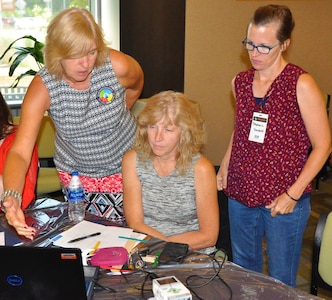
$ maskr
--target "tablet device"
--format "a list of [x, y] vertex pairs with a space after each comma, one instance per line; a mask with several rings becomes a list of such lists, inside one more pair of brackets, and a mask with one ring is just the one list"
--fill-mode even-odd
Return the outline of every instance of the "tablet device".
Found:
[[183, 260], [188, 252], [189, 248], [189, 245], [184, 243], [168, 242], [167, 242], [162, 250], [158, 260], [159, 264], [167, 264], [182, 263]]

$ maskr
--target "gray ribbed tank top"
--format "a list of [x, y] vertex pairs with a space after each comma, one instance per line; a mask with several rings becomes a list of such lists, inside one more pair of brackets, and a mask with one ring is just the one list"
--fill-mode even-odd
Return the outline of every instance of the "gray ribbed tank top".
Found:
[[[183, 233], [190, 231], [195, 231], [199, 229], [196, 207], [196, 197], [194, 179], [194, 166], [201, 155], [197, 155], [193, 157], [191, 165], [183, 176], [178, 175], [177, 169], [173, 171], [170, 175], [163, 177], [158, 175], [150, 160], [142, 162], [137, 154], [136, 163], [137, 173], [142, 185], [142, 194], [144, 214], [144, 223], [159, 231], [166, 236]], [[211, 253], [214, 247], [201, 250], [200, 252]]]

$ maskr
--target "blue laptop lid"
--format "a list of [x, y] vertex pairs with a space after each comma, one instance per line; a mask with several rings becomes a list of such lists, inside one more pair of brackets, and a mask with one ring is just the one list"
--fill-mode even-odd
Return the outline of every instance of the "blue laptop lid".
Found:
[[35, 300], [57, 300], [61, 299], [82, 300], [87, 300], [87, 294], [81, 255], [81, 250], [74, 248], [50, 248], [0, 246], [1, 267], [0, 276], [0, 299]]

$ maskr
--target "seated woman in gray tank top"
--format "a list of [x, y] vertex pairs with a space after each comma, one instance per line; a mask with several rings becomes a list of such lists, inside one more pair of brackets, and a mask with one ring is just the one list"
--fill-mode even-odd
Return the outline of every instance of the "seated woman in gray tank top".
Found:
[[165, 91], [151, 97], [142, 112], [139, 114], [136, 135], [135, 147], [124, 155], [122, 162], [123, 190], [123, 198], [124, 210], [128, 226], [136, 230], [167, 241], [187, 243], [192, 250], [198, 250], [205, 253], [212, 252], [218, 236], [219, 224], [219, 212], [217, 198], [217, 192], [214, 167], [210, 161], [201, 154], [206, 138], [204, 122], [199, 111], [194, 107], [193, 102], [183, 94], [172, 91]]

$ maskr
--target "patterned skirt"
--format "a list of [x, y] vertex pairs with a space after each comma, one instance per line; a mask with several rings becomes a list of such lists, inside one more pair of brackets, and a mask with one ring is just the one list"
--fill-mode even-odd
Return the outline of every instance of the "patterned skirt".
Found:
[[[119, 225], [124, 226], [125, 224], [125, 218], [123, 208], [123, 199], [122, 174], [114, 174], [109, 176], [100, 178], [93, 178], [79, 175], [84, 187], [85, 193], [85, 199], [86, 211], [93, 214], [107, 219]], [[58, 170], [63, 192], [66, 202], [67, 200], [67, 188], [72, 175]]]

